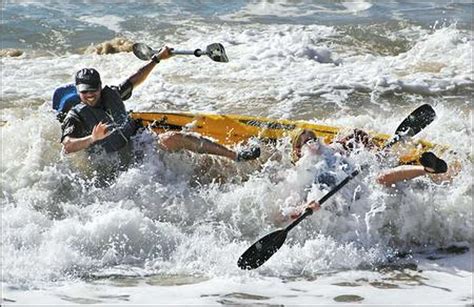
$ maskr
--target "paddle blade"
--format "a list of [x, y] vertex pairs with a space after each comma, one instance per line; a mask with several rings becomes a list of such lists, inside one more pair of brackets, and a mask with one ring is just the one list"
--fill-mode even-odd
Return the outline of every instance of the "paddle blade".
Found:
[[424, 104], [412, 112], [397, 128], [395, 133], [396, 135], [405, 136], [411, 137], [415, 135], [430, 124], [436, 118], [436, 114], [432, 107], [428, 104]]
[[237, 263], [240, 269], [245, 270], [249, 270], [256, 269], [267, 261], [272, 255], [278, 251], [285, 241], [287, 236], [287, 232], [285, 229], [281, 229], [267, 235], [260, 239], [245, 251], [240, 257]]
[[133, 52], [135, 56], [142, 60], [146, 61], [150, 60], [155, 53], [155, 51], [150, 47], [145, 44], [141, 43], [135, 43], [132, 47]]
[[213, 60], [217, 62], [228, 62], [228, 58], [225, 52], [225, 50], [222, 44], [218, 43], [214, 43], [209, 45], [206, 47], [206, 54]]

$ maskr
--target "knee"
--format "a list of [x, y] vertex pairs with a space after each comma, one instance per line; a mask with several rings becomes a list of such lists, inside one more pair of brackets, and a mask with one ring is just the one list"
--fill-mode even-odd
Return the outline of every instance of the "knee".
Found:
[[159, 135], [158, 139], [160, 146], [164, 148], [166, 150], [173, 151], [181, 149], [182, 145], [182, 134], [178, 132], [171, 131]]

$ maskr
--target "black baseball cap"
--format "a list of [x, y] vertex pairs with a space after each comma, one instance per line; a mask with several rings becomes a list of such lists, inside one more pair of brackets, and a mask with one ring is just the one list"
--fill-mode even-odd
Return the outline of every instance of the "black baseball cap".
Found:
[[76, 87], [78, 92], [89, 91], [96, 91], [101, 88], [101, 80], [100, 75], [96, 69], [92, 68], [83, 68], [76, 73], [75, 80]]

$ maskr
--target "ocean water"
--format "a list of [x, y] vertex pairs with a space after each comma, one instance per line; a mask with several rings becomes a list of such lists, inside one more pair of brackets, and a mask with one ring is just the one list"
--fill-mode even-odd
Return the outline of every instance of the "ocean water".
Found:
[[[113, 305], [331, 305], [346, 303], [380, 305], [473, 305], [473, 219], [472, 140], [473, 128], [473, 1], [162, 1], [2, 1], [1, 49], [19, 49], [21, 57], [1, 57], [1, 133], [2, 305], [108, 304]], [[82, 67], [97, 67], [105, 84], [118, 84], [145, 64], [131, 53], [83, 54], [83, 49], [120, 36], [158, 48], [165, 45], [179, 49], [205, 48], [209, 43], [223, 43], [230, 63], [216, 63], [205, 57], [177, 56], [160, 63], [127, 103], [128, 108], [137, 111], [171, 111], [229, 113], [292, 119], [303, 119], [331, 125], [362, 128], [391, 134], [408, 113], [423, 103], [430, 103], [439, 117], [417, 136], [454, 149], [444, 157], [448, 162], [459, 161], [463, 167], [451, 184], [436, 184], [424, 177], [389, 189], [372, 183], [380, 168], [375, 164], [355, 181], [366, 188], [359, 199], [346, 213], [318, 212], [291, 231], [285, 245], [260, 269], [242, 272], [236, 265], [238, 257], [258, 238], [284, 225], [279, 216], [304, 200], [301, 192], [310, 179], [304, 168], [290, 165], [288, 139], [274, 146], [264, 145], [261, 161], [238, 164], [219, 158], [187, 153], [165, 153], [157, 150], [147, 138], [143, 140], [144, 161], [116, 174], [108, 185], [100, 184], [101, 172], [90, 168], [84, 154], [63, 155], [59, 141], [60, 127], [50, 106], [54, 88], [73, 81], [73, 74]], [[344, 193], [351, 193], [350, 186], [330, 203], [344, 206]], [[317, 198], [324, 193], [313, 186], [309, 196]], [[371, 161], [361, 156], [359, 162]]]

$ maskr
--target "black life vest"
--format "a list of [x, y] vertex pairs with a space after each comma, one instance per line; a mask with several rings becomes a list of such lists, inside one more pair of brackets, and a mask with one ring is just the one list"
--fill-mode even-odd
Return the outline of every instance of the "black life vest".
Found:
[[106, 123], [112, 132], [109, 136], [102, 140], [97, 142], [96, 144], [101, 146], [108, 152], [118, 151], [126, 145], [130, 139], [137, 131], [139, 127], [128, 115], [126, 111], [125, 106], [122, 99], [118, 93], [106, 85], [102, 90], [100, 103], [95, 108], [82, 103], [75, 105], [70, 112], [72, 116], [76, 116], [80, 119], [84, 126], [85, 132], [87, 135], [91, 134], [93, 129], [99, 122]]

